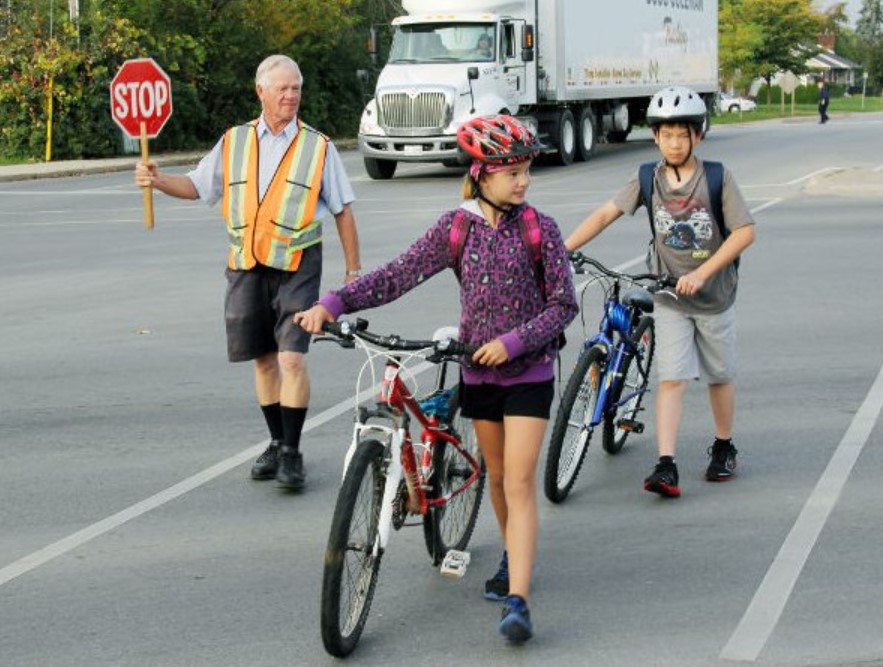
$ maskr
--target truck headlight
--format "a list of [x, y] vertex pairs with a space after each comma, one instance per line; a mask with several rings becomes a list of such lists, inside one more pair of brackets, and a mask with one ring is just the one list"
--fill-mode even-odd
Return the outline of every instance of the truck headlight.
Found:
[[378, 122], [378, 117], [376, 100], [372, 99], [366, 106], [362, 114], [359, 127], [359, 135], [376, 135], [383, 134]]

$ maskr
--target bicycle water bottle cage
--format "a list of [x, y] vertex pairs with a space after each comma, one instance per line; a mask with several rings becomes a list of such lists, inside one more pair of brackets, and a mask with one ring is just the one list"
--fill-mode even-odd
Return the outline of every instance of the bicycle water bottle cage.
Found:
[[624, 305], [637, 308], [643, 312], [648, 313], [652, 313], [654, 309], [654, 304], [652, 295], [647, 290], [635, 290], [627, 292], [621, 300]]
[[419, 402], [420, 409], [428, 416], [436, 415], [442, 421], [448, 421], [450, 417], [450, 401], [453, 395], [454, 388], [435, 393], [427, 397]]
[[631, 326], [631, 315], [629, 309], [621, 303], [611, 302], [607, 306], [607, 311], [606, 316], [610, 327], [614, 330], [624, 334], [628, 334]]

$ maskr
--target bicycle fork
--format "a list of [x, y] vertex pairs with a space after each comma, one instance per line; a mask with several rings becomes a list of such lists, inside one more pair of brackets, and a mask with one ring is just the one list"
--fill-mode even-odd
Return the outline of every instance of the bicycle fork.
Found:
[[370, 439], [377, 439], [386, 445], [386, 454], [388, 462], [384, 477], [384, 484], [375, 542], [372, 548], [372, 556], [376, 557], [385, 550], [391, 531], [395, 496], [403, 476], [402, 457], [402, 445], [405, 433], [403, 429], [395, 429], [374, 424], [355, 423], [352, 441], [345, 456], [343, 473], [345, 477], [354, 453], [361, 442]]

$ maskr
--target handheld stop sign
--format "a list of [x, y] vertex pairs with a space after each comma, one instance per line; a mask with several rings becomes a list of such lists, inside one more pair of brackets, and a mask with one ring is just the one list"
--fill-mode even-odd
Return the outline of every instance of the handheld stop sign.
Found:
[[[148, 139], [158, 135], [172, 114], [171, 82], [168, 76], [152, 58], [144, 58], [125, 61], [111, 82], [110, 87], [111, 111], [113, 120], [131, 138], [140, 138], [142, 163], [146, 164], [149, 158]], [[152, 229], [154, 225], [152, 197], [152, 188], [144, 187], [145, 224], [148, 229]]]

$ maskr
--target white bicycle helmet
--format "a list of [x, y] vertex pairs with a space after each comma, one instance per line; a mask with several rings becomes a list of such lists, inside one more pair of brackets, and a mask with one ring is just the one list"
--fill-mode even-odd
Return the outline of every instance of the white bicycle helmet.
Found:
[[685, 87], [669, 87], [656, 93], [651, 100], [646, 115], [648, 125], [652, 128], [665, 122], [685, 123], [702, 126], [706, 120], [707, 110], [704, 100], [694, 91]]

